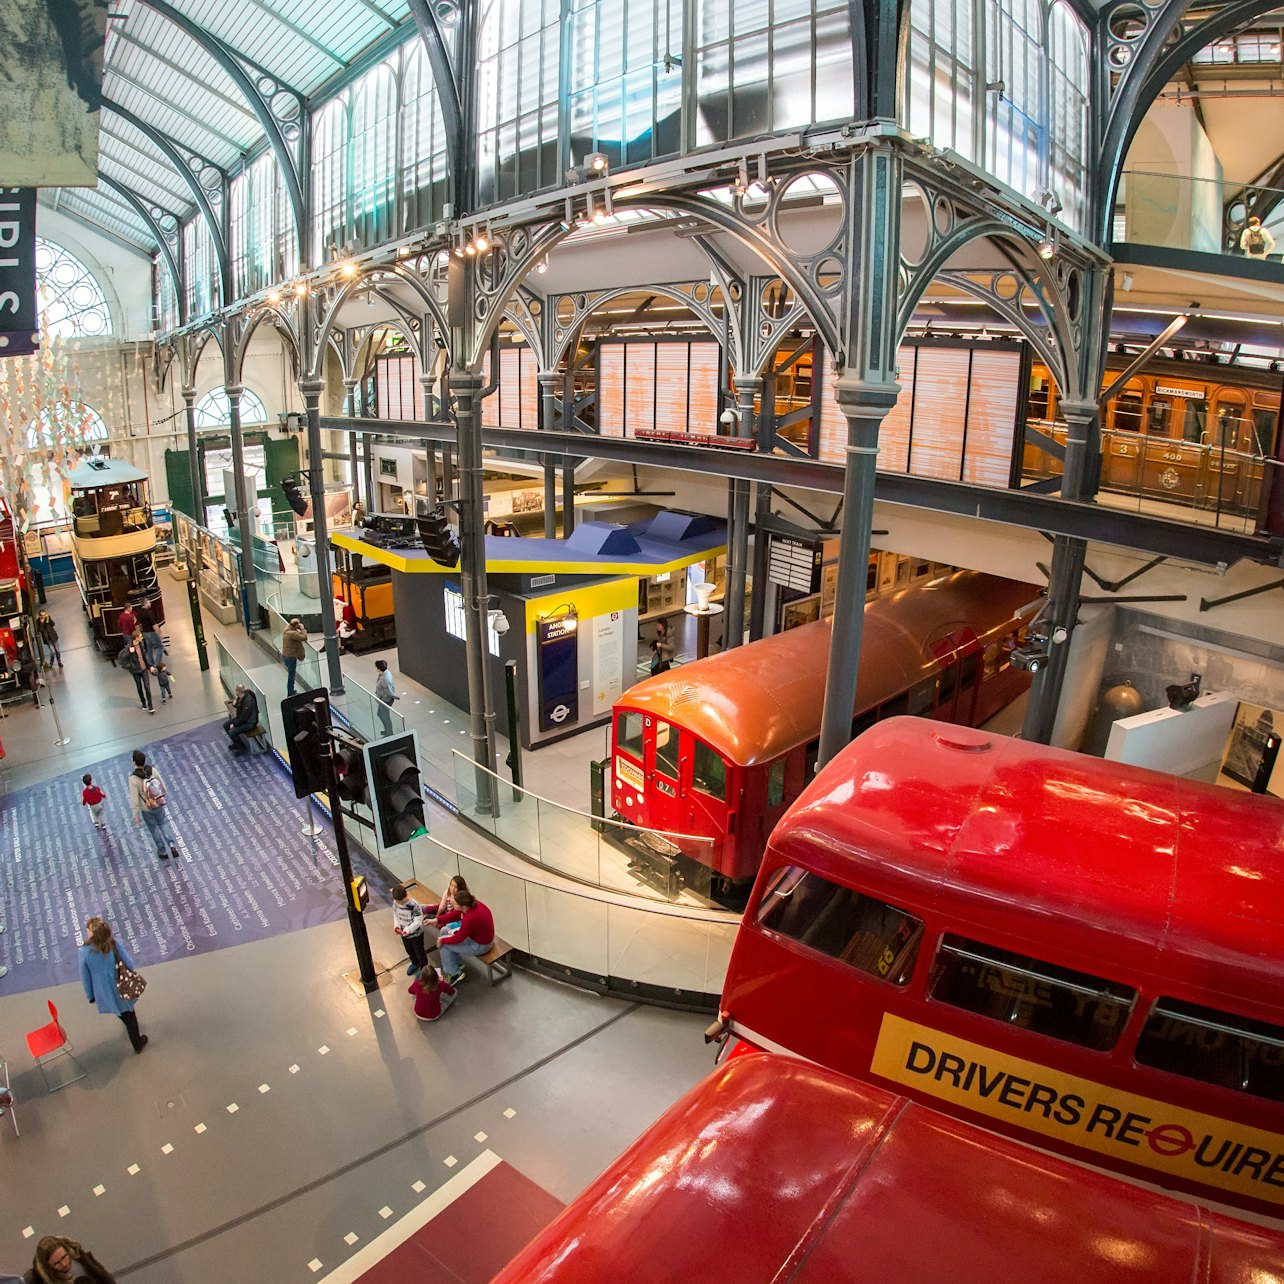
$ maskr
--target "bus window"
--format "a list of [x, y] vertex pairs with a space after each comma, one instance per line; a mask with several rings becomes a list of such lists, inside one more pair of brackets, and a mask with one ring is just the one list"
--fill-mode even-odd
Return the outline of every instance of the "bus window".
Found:
[[911, 974], [922, 931], [922, 921], [901, 910], [820, 877], [816, 873], [791, 867], [783, 870], [763, 900], [757, 923], [864, 972], [900, 986], [906, 984]]
[[693, 788], [724, 802], [726, 795], [726, 765], [722, 756], [696, 738], [693, 759]]
[[677, 779], [679, 772], [679, 730], [663, 719], [657, 719], [655, 726], [655, 768], [670, 778]]
[[1135, 1058], [1141, 1064], [1208, 1083], [1279, 1102], [1284, 1101], [1284, 1028], [1170, 998], [1160, 998], [1155, 1004], [1139, 1037]]
[[779, 806], [783, 802], [786, 767], [786, 760], [782, 757], [770, 766], [768, 774], [766, 807], [770, 809]]
[[1137, 995], [1134, 988], [946, 933], [935, 961], [929, 987], [932, 999], [1017, 1027], [1099, 1051], [1109, 1051], [1116, 1043]]
[[617, 719], [616, 742], [618, 748], [640, 760], [643, 755], [643, 719], [639, 712], [620, 712]]

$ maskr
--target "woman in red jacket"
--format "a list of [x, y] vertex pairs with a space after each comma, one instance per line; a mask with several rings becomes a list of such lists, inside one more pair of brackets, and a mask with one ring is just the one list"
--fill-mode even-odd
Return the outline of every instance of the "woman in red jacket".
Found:
[[463, 913], [459, 923], [443, 930], [438, 938], [443, 974], [453, 986], [463, 979], [462, 955], [482, 956], [493, 947], [495, 933], [493, 918], [490, 910], [467, 890], [458, 889], [454, 897], [455, 907]]

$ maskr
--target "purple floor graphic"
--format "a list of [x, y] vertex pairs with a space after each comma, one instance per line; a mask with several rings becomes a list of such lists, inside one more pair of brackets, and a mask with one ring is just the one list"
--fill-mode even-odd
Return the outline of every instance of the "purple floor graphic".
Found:
[[[217, 723], [142, 746], [166, 780], [168, 813], [178, 837], [182, 860], [158, 861], [146, 829], [133, 823], [128, 797], [129, 754], [122, 754], [87, 768], [107, 797], [103, 810], [107, 831], [96, 830], [81, 800], [82, 770], [0, 798], [0, 925], [0, 962], [9, 967], [0, 994], [60, 985], [78, 978], [78, 951], [89, 915], [104, 916], [142, 967], [338, 920], [346, 910], [332, 829], [318, 808], [315, 818], [325, 828], [313, 841], [301, 836], [306, 804], [295, 798], [290, 778], [271, 755], [234, 757]], [[373, 903], [380, 900], [389, 876], [352, 846], [354, 871], [368, 876]]]

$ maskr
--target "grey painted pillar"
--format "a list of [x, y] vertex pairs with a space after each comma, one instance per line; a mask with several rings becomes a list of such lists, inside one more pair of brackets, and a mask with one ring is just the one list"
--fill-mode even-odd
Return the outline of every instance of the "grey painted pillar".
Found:
[[240, 413], [240, 404], [244, 389], [241, 385], [228, 383], [225, 387], [229, 408], [229, 421], [234, 477], [236, 511], [241, 553], [242, 597], [247, 633], [259, 627], [257, 585], [253, 553], [254, 528], [251, 511], [258, 497], [249, 493], [245, 473], [244, 445]]
[[[1048, 606], [1038, 623], [1049, 639], [1047, 665], [1033, 678], [1021, 734], [1024, 740], [1046, 744], [1051, 742], [1069, 660], [1070, 640], [1076, 627], [1087, 542], [1078, 538], [1055, 536], [1048, 585]], [[1062, 488], [1063, 499], [1083, 499], [1092, 486], [1095, 469], [1093, 462], [1099, 439], [1099, 408], [1096, 402], [1062, 402], [1061, 408], [1068, 425]]]
[[320, 398], [326, 385], [323, 379], [301, 381], [300, 388], [304, 398], [307, 424], [307, 469], [313, 517], [313, 535], [315, 539], [320, 609], [329, 689], [332, 694], [343, 694], [344, 687], [337, 639], [331, 563], [325, 505], [322, 449], [320, 423]]
[[575, 476], [577, 461], [574, 457], [564, 455], [562, 471], [562, 531], [563, 539], [568, 539], [575, 529], [576, 520], [575, 505]]
[[[750, 483], [743, 479], [733, 479], [730, 484], [730, 520], [728, 534], [728, 563], [723, 645], [724, 651], [741, 645], [744, 639], [745, 619], [746, 577], [748, 557]], [[762, 379], [735, 380], [737, 404], [736, 437], [745, 438], [753, 436], [755, 399], [762, 386]]]
[[749, 631], [751, 641], [759, 640], [764, 636], [768, 600], [771, 595], [768, 590], [768, 557], [769, 539], [766, 527], [772, 513], [772, 486], [759, 481], [756, 485], [755, 524], [753, 555], [753, 596], [750, 611]]
[[871, 541], [878, 434], [882, 420], [895, 403], [900, 388], [895, 384], [875, 384], [844, 376], [835, 381], [836, 398], [848, 422], [848, 439], [834, 616], [831, 621], [831, 637], [819, 749], [818, 766], [823, 766], [849, 742], [856, 699], [857, 673], [862, 637], [868, 564]]
[[[437, 461], [436, 447], [432, 442], [426, 442], [425, 450], [426, 493], [424, 499], [427, 511], [431, 511], [436, 505], [436, 483]], [[433, 391], [434, 379], [431, 374], [421, 374], [420, 379], [423, 402], [423, 411], [425, 419], [433, 419], [435, 399]]]
[[[557, 476], [556, 457], [546, 454], [541, 457], [544, 471], [544, 538], [556, 538]], [[556, 371], [541, 370], [537, 374], [540, 393], [540, 406], [539, 425], [542, 430], [552, 431], [555, 426], [556, 409], [555, 396], [558, 379]]]
[[[360, 442], [362, 435], [354, 432], [348, 435], [350, 484], [351, 484], [354, 504], [360, 500]], [[345, 392], [345, 414], [351, 418], [356, 418], [356, 390], [359, 380], [347, 378], [342, 381]]]
[[494, 786], [495, 754], [495, 717], [488, 673], [488, 596], [483, 518], [482, 450], [479, 390], [483, 384], [480, 375], [458, 368], [451, 371], [451, 390], [456, 400], [459, 470], [459, 534], [461, 546], [461, 587], [465, 605], [467, 683], [474, 762], [481, 768], [476, 774], [477, 810], [480, 814], [497, 814], [498, 792]]
[[[195, 409], [196, 391], [194, 387], [183, 387], [182, 392], [184, 404], [187, 447], [189, 455], [189, 468], [193, 497], [193, 520], [203, 528], [206, 524], [203, 478], [197, 438]], [[189, 576], [198, 579], [201, 568], [200, 544], [197, 540], [191, 551], [196, 563], [189, 566]]]

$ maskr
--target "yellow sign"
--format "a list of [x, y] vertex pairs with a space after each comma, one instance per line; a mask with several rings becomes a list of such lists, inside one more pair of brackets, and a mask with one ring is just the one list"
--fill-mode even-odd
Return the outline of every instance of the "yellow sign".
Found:
[[1198, 1182], [1253, 1199], [1284, 1204], [1284, 1136], [1201, 1114], [1073, 1076], [884, 1013], [870, 1072], [922, 1093], [1065, 1143], [1177, 1178]]
[[622, 756], [617, 755], [615, 759], [615, 771], [618, 781], [631, 786], [640, 792], [644, 792], [645, 784], [642, 770]]

